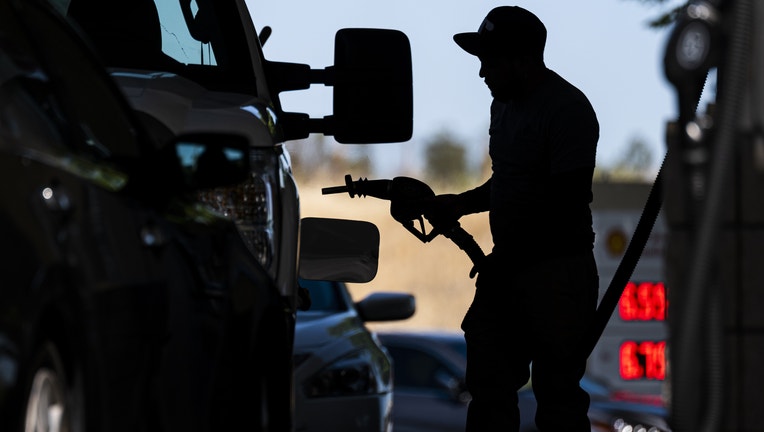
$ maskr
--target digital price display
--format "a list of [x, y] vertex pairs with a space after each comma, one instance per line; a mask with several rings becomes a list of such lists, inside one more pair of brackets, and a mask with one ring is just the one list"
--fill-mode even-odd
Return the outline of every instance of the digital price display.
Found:
[[[627, 340], [620, 345], [619, 352], [619, 370], [621, 378], [625, 380], [664, 380], [666, 371], [665, 340], [654, 341], [646, 340]], [[660, 323], [666, 320], [668, 304], [664, 282], [631, 282], [627, 283], [619, 302], [619, 317], [626, 322], [653, 322]]]
[[668, 304], [665, 289], [663, 282], [628, 282], [619, 301], [619, 315], [622, 320], [627, 321], [665, 321], [666, 315]]
[[666, 341], [627, 341], [621, 344], [619, 354], [620, 374], [622, 379], [627, 380], [636, 380], [640, 379], [655, 380], [664, 380], [666, 371], [666, 362], [665, 353]]

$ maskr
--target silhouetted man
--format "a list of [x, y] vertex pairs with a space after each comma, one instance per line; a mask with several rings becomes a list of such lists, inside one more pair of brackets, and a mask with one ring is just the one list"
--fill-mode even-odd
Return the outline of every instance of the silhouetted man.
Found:
[[587, 364], [580, 347], [596, 311], [599, 279], [593, 253], [594, 236], [590, 206], [599, 124], [589, 100], [579, 89], [545, 66], [543, 55], [546, 42], [546, 28], [534, 14], [518, 6], [502, 6], [491, 10], [476, 32], [455, 34], [454, 40], [460, 47], [480, 60], [480, 73], [492, 95], [489, 150], [493, 174], [485, 184], [463, 193], [438, 195], [427, 204], [426, 217], [456, 219], [466, 214], [488, 211], [494, 248], [479, 268], [474, 299], [462, 322], [468, 349], [467, 384], [473, 398], [469, 407], [466, 429], [470, 432], [518, 430], [517, 391], [531, 378], [537, 402], [536, 425], [543, 431], [590, 431], [588, 412], [589, 396], [579, 385]]

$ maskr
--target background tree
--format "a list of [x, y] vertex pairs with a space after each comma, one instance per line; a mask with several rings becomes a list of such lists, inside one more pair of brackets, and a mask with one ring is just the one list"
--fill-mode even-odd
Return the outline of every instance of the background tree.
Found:
[[623, 170], [638, 173], [646, 174], [651, 166], [653, 161], [653, 157], [652, 152], [645, 140], [641, 137], [635, 137], [629, 144], [621, 157], [615, 165], [615, 170]]
[[465, 147], [449, 132], [444, 131], [437, 134], [426, 143], [425, 152], [426, 165], [425, 170], [426, 182], [434, 184], [454, 186], [462, 184], [468, 179], [469, 173]]
[[646, 141], [641, 137], [637, 136], [632, 139], [621, 155], [612, 166], [596, 167], [594, 177], [596, 181], [652, 181], [656, 174], [650, 171], [654, 157], [652, 152]]
[[[658, 29], [667, 27], [675, 22], [677, 17], [682, 9], [690, 2], [688, 0], [680, 5], [665, 9], [661, 12], [653, 19], [648, 22], [649, 27]], [[654, 5], [663, 6], [673, 1], [671, 0], [633, 0], [645, 4], [653, 6]]]
[[364, 176], [373, 177], [373, 165], [368, 154], [369, 149], [362, 145], [356, 146], [337, 143], [319, 134], [314, 134], [306, 139], [287, 142], [287, 146], [292, 162], [292, 167], [299, 182], [309, 182], [313, 180], [339, 176], [340, 180], [347, 173], [364, 173]]

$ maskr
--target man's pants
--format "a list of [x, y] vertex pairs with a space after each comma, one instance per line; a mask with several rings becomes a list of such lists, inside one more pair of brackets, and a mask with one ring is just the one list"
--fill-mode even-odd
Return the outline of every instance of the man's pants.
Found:
[[522, 266], [493, 254], [489, 255], [478, 276], [475, 297], [462, 323], [467, 345], [467, 385], [472, 397], [468, 411], [466, 432], [517, 431], [520, 423], [517, 392], [530, 378], [537, 403], [536, 424], [540, 431], [591, 431], [588, 417], [589, 395], [578, 385], [586, 369], [586, 352], [582, 349], [597, 306], [599, 279], [593, 252], [550, 259]]

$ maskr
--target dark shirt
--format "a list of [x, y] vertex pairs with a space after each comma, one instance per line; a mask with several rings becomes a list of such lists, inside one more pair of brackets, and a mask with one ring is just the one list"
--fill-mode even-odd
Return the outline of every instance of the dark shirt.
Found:
[[581, 91], [554, 72], [547, 70], [547, 76], [535, 90], [523, 98], [504, 103], [494, 100], [491, 106], [491, 115], [489, 153], [492, 160], [492, 176], [484, 185], [463, 194], [472, 212], [488, 209], [495, 252], [507, 253], [522, 259], [552, 257], [572, 252], [592, 250], [594, 238], [590, 206], [592, 195], [591, 186], [599, 134], [599, 126], [594, 109]]

